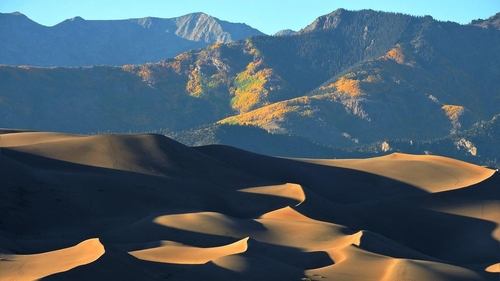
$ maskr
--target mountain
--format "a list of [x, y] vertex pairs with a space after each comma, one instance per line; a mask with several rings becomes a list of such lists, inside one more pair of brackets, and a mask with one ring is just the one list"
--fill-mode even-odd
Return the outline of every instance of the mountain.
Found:
[[421, 141], [396, 140], [392, 141], [387, 141], [387, 151], [381, 151], [381, 143], [374, 144], [357, 148], [353, 153], [363, 157], [373, 156], [382, 153], [403, 152], [418, 154], [434, 154], [436, 153], [457, 159], [479, 163], [483, 165], [496, 168], [500, 168], [500, 155], [497, 149], [500, 145], [500, 115], [496, 114], [492, 119], [476, 123], [470, 129], [447, 136], [443, 138]]
[[221, 145], [188, 147], [164, 136], [152, 134], [75, 135], [60, 133], [18, 131], [0, 131], [0, 212], [0, 280], [122, 280], [126, 281], [195, 280], [298, 280], [391, 281], [414, 280], [451, 281], [498, 281], [500, 176], [495, 170], [440, 156], [393, 153], [387, 156], [364, 159], [292, 159], [271, 157]]
[[[340, 16], [337, 12], [320, 18], [302, 31], [304, 35], [295, 38], [319, 34], [327, 34], [332, 37], [340, 33], [346, 33], [366, 44], [350, 49], [365, 51], [361, 55], [366, 55], [367, 50], [380, 48], [378, 53], [340, 67], [341, 71], [316, 70], [317, 64], [310, 68], [301, 80], [297, 76], [289, 80], [304, 85], [322, 76], [321, 82], [303, 89], [306, 95], [273, 103], [224, 119], [221, 123], [252, 125], [262, 127], [269, 131], [280, 132], [303, 136], [327, 144], [344, 145], [354, 138], [364, 143], [382, 139], [407, 138], [434, 138], [446, 135], [451, 131], [470, 126], [474, 122], [491, 118], [500, 109], [498, 83], [500, 57], [499, 53], [500, 33], [494, 30], [481, 30], [451, 23], [437, 22], [429, 18], [411, 18], [400, 15], [385, 15], [382, 19], [387, 21], [387, 26], [381, 25], [379, 18], [377, 27], [388, 32], [384, 36], [390, 36], [394, 30], [393, 38], [388, 37], [379, 44], [391, 42], [392, 46], [377, 46], [376, 39], [368, 39], [370, 27], [365, 23], [379, 14], [371, 12], [347, 13], [351, 16]], [[341, 59], [345, 59], [352, 51], [344, 49]], [[327, 32], [313, 32], [318, 29], [334, 28]], [[399, 25], [389, 22], [390, 18], [401, 21]], [[346, 37], [339, 41], [346, 44]], [[332, 78], [324, 77], [330, 72]], [[290, 64], [287, 69], [294, 69]]]
[[310, 157], [321, 158], [360, 158], [373, 157], [395, 153], [430, 154], [435, 154], [476, 163], [495, 168], [500, 168], [500, 160], [498, 147], [500, 147], [500, 115], [496, 114], [491, 120], [477, 122], [469, 129], [453, 133], [441, 138], [420, 140], [402, 139], [386, 139], [367, 144], [356, 143], [357, 140], [352, 140], [356, 144], [346, 147], [330, 146], [318, 143], [304, 137], [288, 134], [272, 133], [258, 127], [246, 125], [216, 124], [177, 132], [167, 131], [154, 131], [158, 133], [165, 134], [183, 143], [193, 146], [220, 144], [235, 146], [247, 150], [263, 154], [283, 157], [304, 158]]
[[295, 31], [290, 29], [283, 29], [285, 30], [281, 30], [275, 33], [274, 36], [289, 36], [298, 34], [299, 33]]
[[245, 24], [226, 22], [203, 13], [195, 13], [168, 19], [149, 17], [136, 19], [118, 20], [85, 20], [79, 17], [66, 20], [56, 25], [49, 27], [38, 24], [22, 14], [17, 13], [0, 13], [0, 64], [19, 65], [54, 66], [114, 65], [135, 64], [158, 61], [164, 58], [172, 57], [184, 51], [204, 47], [210, 44], [218, 42], [225, 43], [263, 34]]
[[175, 132], [169, 131], [153, 131], [156, 133], [164, 134], [184, 144], [191, 146], [198, 146], [218, 144], [234, 146], [239, 148], [258, 153], [268, 155], [290, 157], [324, 157], [348, 157], [354, 153], [321, 145], [304, 138], [296, 136], [283, 134], [273, 134], [261, 128], [250, 126], [242, 126], [223, 124], [213, 124], [207, 126]]
[[473, 20], [471, 23], [471, 25], [478, 26], [484, 28], [490, 28], [499, 30], [500, 28], [500, 12], [499, 12], [487, 19], [482, 20], [484, 19]]
[[[368, 10], [354, 11], [340, 9], [320, 17], [293, 36], [259, 36], [228, 43], [217, 43], [200, 50], [189, 51], [156, 63], [115, 67], [66, 68], [0, 67], [0, 126], [82, 133], [95, 132], [125, 132], [166, 131], [183, 138], [190, 136], [196, 138], [188, 143], [208, 143], [204, 133], [215, 134], [214, 142], [223, 142], [223, 134], [242, 136], [224, 138], [234, 145], [249, 148], [248, 139], [273, 139], [273, 144], [263, 151], [275, 155], [283, 153], [274, 140], [293, 143], [292, 147], [303, 143], [304, 151], [323, 151], [329, 157], [342, 151], [359, 151], [388, 142], [435, 143], [432, 153], [444, 153], [448, 148], [441, 149], [436, 140], [452, 139], [482, 122], [487, 122], [500, 112], [500, 30], [433, 20], [430, 16], [420, 17]], [[492, 152], [498, 155], [500, 151], [495, 147]], [[262, 129], [257, 131], [248, 126]]]

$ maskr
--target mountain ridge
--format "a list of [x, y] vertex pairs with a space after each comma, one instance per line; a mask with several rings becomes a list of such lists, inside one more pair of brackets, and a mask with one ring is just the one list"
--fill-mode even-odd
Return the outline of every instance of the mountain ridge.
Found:
[[469, 24], [476, 26], [484, 28], [490, 28], [500, 30], [500, 12], [499, 12], [494, 15], [486, 19], [482, 19], [474, 20]]
[[[472, 124], [489, 120], [499, 112], [500, 34], [497, 30], [434, 20], [430, 17], [420, 17], [366, 10], [360, 12], [341, 10], [325, 15], [312, 26], [328, 26], [289, 36], [259, 36], [228, 43], [217, 43], [205, 48], [185, 52], [175, 57], [155, 63], [117, 67], [94, 67], [68, 70], [64, 68], [52, 69], [9, 67], [0, 67], [0, 84], [4, 93], [0, 105], [5, 127], [25, 127], [33, 129], [79, 132], [133, 132], [162, 130], [178, 132], [193, 130], [199, 127], [225, 125], [256, 126], [272, 134], [289, 135], [296, 139], [292, 143], [303, 143], [315, 151], [348, 151], [357, 147], [403, 139], [418, 142], [440, 139], [471, 128]], [[268, 136], [242, 129], [262, 138]], [[66, 124], [66, 120], [77, 120], [76, 124]], [[327, 19], [329, 15], [340, 20]], [[21, 97], [46, 97], [35, 99]]]
[[227, 22], [200, 12], [172, 18], [147, 17], [117, 20], [86, 20], [78, 16], [61, 22], [52, 26], [40, 25], [21, 13], [0, 13], [0, 20], [3, 28], [0, 28], [0, 37], [3, 41], [0, 45], [4, 50], [0, 56], [0, 63], [15, 65], [59, 66], [110, 65], [135, 64], [158, 61], [162, 59], [174, 56], [186, 50], [201, 48], [213, 43], [220, 42], [225, 43], [257, 35], [264, 35], [261, 32], [245, 24]]

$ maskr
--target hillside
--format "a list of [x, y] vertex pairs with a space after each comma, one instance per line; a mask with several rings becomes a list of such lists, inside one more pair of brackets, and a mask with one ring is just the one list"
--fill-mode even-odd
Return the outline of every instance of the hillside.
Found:
[[217, 144], [227, 145], [262, 154], [287, 157], [347, 157], [353, 153], [318, 144], [304, 138], [291, 135], [269, 133], [265, 130], [261, 128], [250, 126], [243, 126], [223, 124], [216, 124], [207, 126], [175, 132], [169, 131], [156, 131], [154, 132], [164, 134], [184, 144], [191, 146], [199, 146]]
[[[483, 31], [472, 27], [460, 26], [453, 23], [441, 23], [428, 18], [419, 19], [413, 18], [418, 24], [406, 28], [401, 38], [383, 54], [348, 67], [337, 73], [308, 92], [306, 96], [282, 101], [222, 120], [223, 123], [253, 125], [275, 132], [283, 132], [308, 138], [324, 144], [343, 146], [348, 145], [353, 138], [362, 143], [367, 143], [377, 140], [401, 138], [416, 139], [430, 139], [447, 135], [451, 131], [469, 127], [475, 122], [489, 119], [498, 112], [500, 97], [498, 81], [494, 77], [499, 77], [500, 48], [489, 44], [500, 41], [500, 33], [496, 31]], [[335, 13], [325, 19], [320, 19], [301, 32], [308, 32], [317, 29], [318, 22], [335, 22]], [[410, 32], [417, 27], [417, 33]]]
[[388, 151], [382, 151], [381, 147], [381, 143], [374, 144], [356, 148], [356, 152], [350, 151], [356, 155], [370, 156], [382, 153], [398, 152], [403, 152], [419, 154], [438, 154], [484, 165], [491, 167], [500, 168], [500, 160], [498, 147], [500, 146], [500, 120], [499, 115], [495, 115], [491, 120], [479, 122], [473, 125], [470, 129], [452, 134], [447, 137], [423, 141], [410, 142], [409, 140], [388, 140]]
[[500, 29], [500, 12], [496, 14], [487, 19], [483, 19], [473, 20], [471, 23], [471, 25], [480, 26], [478, 27], [487, 28]]
[[62, 133], [30, 132], [20, 130], [0, 132], [0, 210], [4, 216], [0, 216], [0, 280], [296, 280], [330, 280], [365, 281], [376, 280], [492, 281], [498, 278], [499, 214], [496, 210], [500, 202], [498, 173], [490, 169], [444, 157], [395, 153], [384, 157], [351, 160], [273, 158], [225, 146], [187, 147], [162, 135], [74, 135]]
[[80, 17], [71, 18], [53, 26], [44, 26], [37, 23], [20, 13], [0, 13], [0, 64], [17, 65], [52, 66], [77, 66], [138, 64], [158, 61], [165, 58], [172, 57], [187, 50], [201, 48], [217, 42], [225, 43], [264, 34], [244, 24], [226, 22], [202, 13], [195, 13], [168, 19], [150, 17], [134, 19], [118, 20], [86, 20]]
[[[354, 11], [340, 9], [321, 17], [291, 36], [259, 36], [235, 42], [213, 44], [206, 48], [182, 53], [172, 58], [155, 63], [117, 67], [64, 68], [0, 67], [0, 127], [61, 131], [78, 133], [167, 131], [176, 134], [219, 125], [252, 126], [264, 129], [274, 140], [277, 135], [296, 144], [303, 143], [313, 151], [326, 151], [328, 157], [340, 151], [353, 151], [388, 141], [392, 143], [401, 140], [414, 143], [434, 142], [437, 146], [431, 153], [444, 154], [448, 149], [441, 149], [435, 140], [448, 138], [471, 129], [475, 124], [491, 120], [500, 107], [500, 32], [495, 29], [433, 20], [430, 16], [420, 17], [368, 10]], [[278, 155], [284, 152], [266, 148], [262, 152]], [[241, 136], [242, 143], [231, 141], [232, 145], [249, 148]], [[250, 139], [254, 131], [244, 129]], [[496, 148], [490, 148], [495, 156], [500, 153]]]
[[269, 132], [258, 127], [243, 125], [217, 124], [178, 132], [164, 131], [155, 131], [167, 135], [185, 144], [196, 146], [214, 144], [221, 144], [233, 146], [258, 153], [276, 156], [299, 158], [304, 157], [327, 158], [362, 158], [386, 155], [394, 152], [431, 155], [433, 154], [445, 156], [495, 168], [500, 168], [499, 143], [500, 128], [498, 114], [490, 120], [477, 123], [467, 130], [455, 132], [444, 137], [425, 140], [397, 139], [388, 139], [367, 144], [356, 143], [353, 139], [354, 145], [349, 147], [330, 146], [317, 143], [303, 137], [287, 134]]

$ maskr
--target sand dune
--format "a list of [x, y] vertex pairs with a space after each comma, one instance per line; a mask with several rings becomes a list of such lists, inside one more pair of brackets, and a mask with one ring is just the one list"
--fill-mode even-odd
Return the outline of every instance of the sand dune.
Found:
[[481, 276], [473, 271], [452, 265], [426, 261], [393, 258], [365, 251], [354, 246], [348, 246], [331, 255], [335, 257], [341, 257], [340, 261], [333, 265], [321, 268], [306, 271], [306, 275], [315, 280], [346, 280], [344, 281], [357, 280], [367, 281], [376, 280], [389, 281], [410, 280], [482, 280]]
[[28, 255], [0, 255], [0, 280], [34, 280], [57, 273], [67, 271], [72, 269], [92, 262], [98, 259], [105, 251], [103, 246], [98, 239], [89, 239], [78, 244], [72, 247], [67, 248], [44, 253]]
[[266, 186], [254, 187], [242, 189], [238, 190], [241, 192], [260, 194], [288, 198], [297, 201], [296, 205], [300, 205], [301, 203], [305, 201], [306, 197], [304, 191], [300, 185], [296, 184], [287, 183], [282, 185]]
[[444, 157], [397, 154], [367, 159], [346, 160], [273, 158], [222, 146], [190, 148], [160, 135], [111, 135], [85, 136], [38, 132], [4, 131], [0, 134], [0, 271], [0, 280], [189, 280], [356, 280], [367, 281], [434, 280], [441, 281], [464, 280], [497, 280], [500, 257], [498, 249], [500, 238], [500, 176], [492, 170]]
[[500, 263], [498, 263], [490, 265], [485, 268], [485, 271], [493, 273], [500, 273]]
[[50, 142], [55, 141], [60, 141], [77, 138], [77, 135], [73, 135], [58, 133], [33, 132], [21, 132], [19, 133], [10, 133], [0, 134], [0, 147], [12, 147], [28, 145], [34, 145], [34, 144]]
[[367, 172], [401, 181], [423, 189], [428, 192], [437, 192], [460, 188], [472, 185], [482, 181], [494, 174], [494, 170], [482, 167], [457, 160], [439, 156], [429, 155], [415, 155], [399, 153], [394, 153], [384, 156], [365, 159], [325, 159], [303, 160], [308, 162], [325, 165], [348, 168]]
[[[162, 137], [153, 135], [131, 136], [125, 136], [117, 137], [112, 135], [92, 136], [71, 136], [56, 134], [23, 133], [19, 134], [8, 134], [2, 136], [2, 142], [7, 147], [15, 148], [18, 151], [44, 157], [78, 164], [129, 171], [145, 173], [160, 173], [161, 169], [172, 167], [174, 163], [162, 152], [161, 142]], [[174, 151], [178, 147], [171, 147]], [[20, 145], [15, 145], [16, 141]], [[80, 153], [73, 153], [76, 151]]]
[[203, 264], [216, 259], [227, 256], [245, 252], [247, 249], [247, 242], [248, 237], [231, 244], [217, 247], [201, 248], [203, 247], [193, 247], [170, 241], [162, 242], [162, 245], [158, 247], [130, 252], [130, 254], [142, 260], [175, 264]]

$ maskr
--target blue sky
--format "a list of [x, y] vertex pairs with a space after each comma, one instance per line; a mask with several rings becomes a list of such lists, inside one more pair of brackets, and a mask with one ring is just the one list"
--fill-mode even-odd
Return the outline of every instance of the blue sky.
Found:
[[114, 19], [133, 18], [149, 16], [162, 17], [173, 17], [193, 12], [204, 12], [222, 19], [234, 22], [244, 22], [268, 34], [272, 34], [281, 29], [289, 28], [297, 30], [312, 22], [316, 17], [330, 12], [338, 8], [344, 8], [352, 10], [369, 9], [398, 12], [416, 15], [430, 15], [439, 20], [448, 20], [463, 23], [469, 23], [472, 19], [486, 18], [500, 11], [500, 0], [248, 0], [244, 1], [236, 0], [122, 0], [0, 0], [0, 12], [11, 12], [18, 11], [25, 14], [32, 19], [42, 24], [50, 26], [70, 17], [80, 16], [86, 19]]

